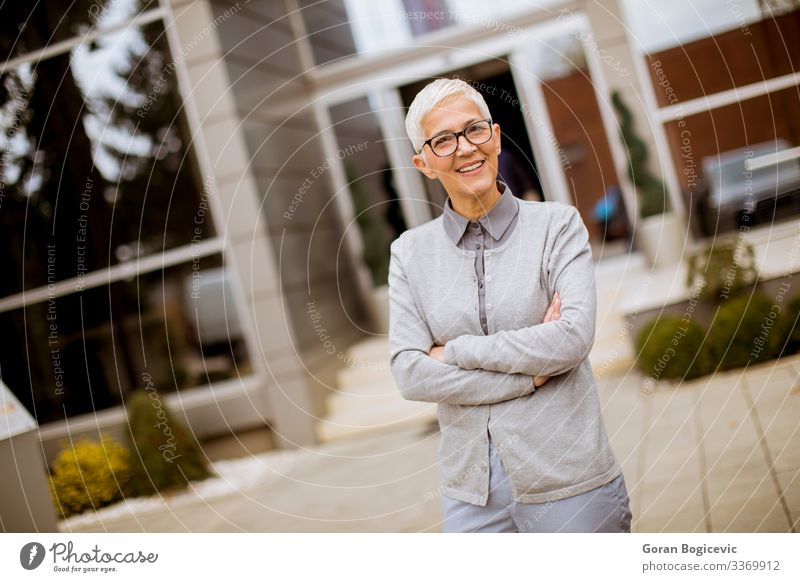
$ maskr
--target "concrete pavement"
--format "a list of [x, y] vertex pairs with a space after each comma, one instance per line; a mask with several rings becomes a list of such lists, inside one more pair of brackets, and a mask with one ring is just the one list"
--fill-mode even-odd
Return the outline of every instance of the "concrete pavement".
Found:
[[[798, 428], [800, 357], [796, 356], [743, 371], [727, 372], [681, 385], [658, 385], [647, 393], [639, 373], [629, 372], [598, 378], [598, 388], [613, 449], [622, 464], [631, 497], [634, 532], [791, 532], [800, 526], [800, 432]], [[200, 499], [158, 511], [106, 518], [64, 531], [165, 532], [255, 531], [264, 532], [348, 532], [441, 531], [441, 518], [437, 490], [436, 457], [439, 435], [427, 419], [340, 438], [311, 450], [297, 452], [298, 458], [280, 477], [209, 501]]]

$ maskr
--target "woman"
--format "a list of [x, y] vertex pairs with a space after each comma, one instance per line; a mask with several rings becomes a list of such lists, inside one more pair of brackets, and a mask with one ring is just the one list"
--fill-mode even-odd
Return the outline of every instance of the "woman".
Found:
[[519, 200], [497, 178], [497, 162], [501, 147], [499, 124], [494, 124], [482, 96], [462, 80], [439, 79], [426, 86], [414, 99], [405, 122], [415, 153], [413, 163], [427, 178], [440, 181], [449, 195], [442, 216], [406, 232], [392, 243], [390, 274], [390, 354], [392, 371], [402, 395], [407, 399], [437, 402], [441, 436], [439, 459], [445, 531], [544, 532], [630, 532], [629, 501], [621, 469], [609, 445], [588, 355], [594, 338], [596, 307], [594, 272], [586, 229], [575, 207], [558, 203]]

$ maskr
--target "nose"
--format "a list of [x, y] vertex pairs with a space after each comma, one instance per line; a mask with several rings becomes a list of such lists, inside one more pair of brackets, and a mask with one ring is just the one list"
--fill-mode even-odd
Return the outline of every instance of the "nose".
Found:
[[478, 148], [473, 144], [463, 135], [459, 135], [457, 138], [457, 151], [459, 155], [464, 155], [471, 154]]

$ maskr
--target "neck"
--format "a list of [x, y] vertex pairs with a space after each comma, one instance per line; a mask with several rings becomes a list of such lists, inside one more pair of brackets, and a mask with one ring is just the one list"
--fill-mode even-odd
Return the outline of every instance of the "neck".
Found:
[[449, 196], [453, 210], [462, 216], [470, 220], [474, 220], [488, 213], [501, 197], [500, 193], [495, 182], [491, 188], [482, 194], [462, 193]]

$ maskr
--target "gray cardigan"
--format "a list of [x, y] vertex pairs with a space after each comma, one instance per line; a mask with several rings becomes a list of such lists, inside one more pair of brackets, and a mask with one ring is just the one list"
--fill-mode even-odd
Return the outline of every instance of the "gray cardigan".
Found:
[[[461, 250], [447, 237], [440, 217], [406, 232], [392, 243], [389, 281], [390, 315], [389, 337], [391, 369], [401, 393], [405, 399], [437, 402], [441, 437], [439, 466], [443, 495], [477, 505], [486, 505], [489, 480], [488, 429], [510, 479], [515, 500], [525, 503], [543, 503], [576, 495], [608, 483], [622, 472], [610, 448], [588, 356], [594, 339], [596, 308], [594, 272], [587, 231], [575, 207], [559, 203], [520, 201], [519, 221], [510, 238], [494, 250], [484, 251], [486, 305], [489, 334], [485, 336], [479, 322], [477, 285], [474, 268], [475, 251]], [[561, 293], [561, 320], [542, 323], [554, 291]], [[433, 344], [445, 346], [445, 364], [426, 355]], [[536, 375], [552, 376], [546, 384], [536, 390], [531, 379]]]

